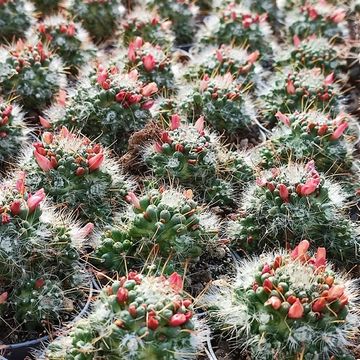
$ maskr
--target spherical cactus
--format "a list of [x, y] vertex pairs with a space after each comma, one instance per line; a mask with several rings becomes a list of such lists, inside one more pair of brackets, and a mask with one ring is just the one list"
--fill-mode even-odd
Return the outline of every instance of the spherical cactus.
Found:
[[91, 42], [87, 33], [81, 26], [80, 24], [69, 20], [61, 16], [57, 15], [46, 18], [36, 26], [29, 35], [29, 37], [36, 36], [40, 38], [43, 43], [47, 43], [50, 49], [60, 56], [63, 61], [65, 66], [69, 68], [72, 73], [76, 74], [79, 68], [88, 63], [91, 58], [94, 54], [95, 49]]
[[305, 166], [290, 165], [261, 173], [254, 186], [249, 188], [242, 201], [243, 206], [240, 219], [228, 222], [228, 234], [233, 240], [233, 246], [248, 251], [254, 251], [269, 246], [292, 246], [303, 237], [307, 238], [315, 244], [328, 247], [332, 258], [344, 262], [357, 262], [356, 248], [358, 245], [354, 226], [342, 212], [345, 197], [338, 184], [333, 183], [327, 178], [317, 172], [312, 161]]
[[163, 276], [159, 277], [143, 276], [131, 271], [127, 276], [122, 277], [105, 288], [88, 316], [76, 323], [69, 334], [59, 338], [50, 344], [42, 359], [63, 360], [111, 358], [115, 353], [117, 359], [137, 360], [144, 359], [154, 360], [159, 359], [195, 359], [204, 349], [204, 342], [207, 332], [195, 313], [193, 309], [192, 300], [186, 297], [182, 289], [182, 279], [176, 272], [167, 278]]
[[212, 77], [205, 75], [201, 81], [197, 82], [180, 103], [180, 108], [190, 116], [198, 117], [204, 115], [208, 123], [220, 132], [225, 132], [230, 135], [240, 132], [245, 132], [256, 125], [256, 114], [254, 110], [254, 106], [250, 97], [235, 80], [231, 73], [226, 73], [225, 75]]
[[280, 164], [284, 164], [288, 163], [290, 159], [302, 162], [313, 159], [318, 169], [323, 172], [328, 173], [336, 173], [343, 174], [351, 169], [352, 165], [352, 154], [354, 151], [354, 144], [357, 138], [351, 130], [351, 127], [354, 122], [349, 114], [341, 113], [335, 118], [329, 115], [314, 111], [300, 113], [296, 112], [291, 114], [286, 115], [279, 112], [275, 115], [279, 121], [278, 127], [274, 129], [274, 133], [267, 142], [260, 147], [259, 152], [261, 159], [260, 165], [267, 168]]
[[332, 265], [326, 263], [326, 248], [318, 248], [316, 254], [312, 256], [307, 253], [309, 242], [304, 240], [290, 253], [278, 251], [264, 254], [260, 257], [240, 261], [238, 269], [238, 277], [230, 283], [220, 282], [214, 283], [200, 301], [209, 311], [210, 324], [231, 337], [230, 344], [250, 353], [253, 359], [270, 360], [276, 358], [280, 360], [291, 359], [355, 359], [352, 353], [356, 346], [354, 342], [359, 332], [358, 324], [360, 320], [358, 310], [359, 295], [355, 280], [350, 280], [347, 275], [335, 271]]
[[44, 15], [56, 13], [60, 8], [64, 7], [64, 3], [63, 0], [31, 0], [35, 6], [37, 11]]
[[320, 3], [318, 2], [309, 3], [301, 6], [296, 5], [293, 11], [288, 13], [285, 19], [286, 28], [291, 36], [297, 35], [302, 39], [314, 34], [323, 36], [329, 39], [335, 38], [339, 41], [344, 39], [348, 33], [346, 21], [346, 14], [347, 10], [346, 7], [339, 5], [333, 5], [325, 1]]
[[24, 115], [20, 107], [16, 104], [11, 105], [0, 101], [0, 163], [1, 167], [5, 167], [8, 164], [12, 163], [19, 153], [20, 149], [25, 146], [29, 129], [24, 121]]
[[119, 22], [124, 13], [124, 8], [122, 5], [120, 0], [89, 0], [85, 1], [77, 0], [68, 0], [67, 8], [70, 13], [74, 16], [76, 20], [79, 20], [91, 36], [95, 42], [101, 42], [111, 37], [117, 29], [119, 25]]
[[39, 190], [32, 194], [26, 189], [25, 173], [20, 172], [16, 181], [10, 179], [0, 185], [0, 260], [1, 264], [0, 271], [1, 282], [0, 287], [0, 294], [2, 304], [0, 322], [3, 331], [2, 335], [7, 334], [12, 339], [19, 339], [20, 332], [27, 328], [27, 336], [36, 336], [36, 331], [43, 328], [50, 329], [60, 321], [69, 317], [77, 307], [76, 303], [81, 297], [82, 290], [78, 286], [88, 286], [85, 271], [79, 263], [80, 249], [86, 236], [92, 229], [92, 224], [88, 224], [85, 228], [81, 229], [62, 215], [53, 211], [51, 207], [42, 204], [45, 197], [44, 189]]
[[309, 69], [314, 68], [321, 68], [324, 73], [328, 74], [332, 72], [340, 70], [346, 66], [345, 54], [341, 54], [340, 48], [335, 46], [330, 40], [324, 37], [318, 37], [315, 35], [310, 36], [302, 41], [296, 34], [293, 39], [293, 45], [276, 57], [276, 63], [281, 66], [293, 64], [297, 68], [305, 68]]
[[213, 15], [205, 19], [204, 26], [198, 31], [198, 41], [202, 44], [209, 44], [218, 46], [222, 44], [231, 44], [239, 46], [247, 46], [250, 53], [257, 50], [263, 55], [272, 53], [270, 41], [271, 39], [271, 29], [267, 21], [267, 13], [260, 14], [254, 13], [240, 5], [233, 2], [229, 4], [216, 15]]
[[261, 112], [265, 121], [271, 124], [275, 122], [277, 112], [288, 113], [312, 109], [322, 111], [327, 111], [332, 115], [337, 115], [341, 107], [340, 98], [341, 98], [339, 86], [335, 82], [334, 72], [328, 75], [324, 75], [320, 68], [306, 69], [296, 70], [288, 70], [281, 73], [275, 73], [269, 81], [270, 85], [265, 87], [260, 93], [259, 103], [262, 108]]
[[[231, 204], [235, 199], [235, 188], [240, 189], [245, 183], [253, 178], [253, 173], [252, 169], [241, 154], [225, 150], [222, 147], [218, 137], [204, 128], [204, 118], [200, 117], [194, 125], [182, 123], [179, 115], [175, 114], [171, 118], [170, 130], [159, 133], [159, 140], [147, 145], [144, 150], [143, 159], [155, 176], [160, 179], [169, 178], [171, 182], [178, 180], [182, 185], [189, 186], [195, 186], [199, 194], [204, 195], [207, 201], [217, 205]], [[220, 184], [226, 188], [226, 192], [222, 191], [215, 192], [214, 186], [217, 188]]]
[[175, 264], [189, 260], [195, 261], [205, 251], [218, 246], [217, 240], [218, 224], [216, 217], [204, 211], [192, 198], [192, 191], [188, 190], [183, 193], [171, 189], [169, 190], [150, 190], [138, 199], [134, 193], [129, 193], [128, 200], [132, 203], [124, 219], [102, 235], [95, 249], [94, 259], [96, 264], [103, 268], [114, 271], [122, 271], [126, 269], [125, 264], [129, 267], [142, 267], [150, 255], [158, 255], [158, 263], [163, 264], [170, 268]]
[[130, 185], [121, 174], [119, 165], [114, 159], [110, 158], [108, 152], [102, 148], [99, 144], [91, 143], [89, 139], [69, 132], [64, 126], [58, 133], [45, 132], [42, 137], [42, 141], [33, 144], [34, 150], [29, 148], [21, 162], [21, 168], [25, 169], [29, 175], [29, 185], [32, 189], [43, 187], [58, 205], [68, 207], [79, 215], [81, 219], [107, 223], [111, 222], [114, 210], [119, 209], [125, 196], [129, 190]]
[[193, 55], [189, 64], [186, 64], [185, 78], [194, 80], [203, 78], [204, 75], [212, 76], [217, 75], [224, 75], [227, 73], [231, 73], [235, 79], [242, 83], [244, 87], [251, 87], [256, 77], [262, 70], [262, 69], [258, 62], [261, 53], [257, 50], [251, 53], [248, 52], [243, 48], [226, 45], [221, 45], [220, 48], [216, 47], [211, 47], [205, 48], [201, 51]]
[[141, 37], [137, 37], [134, 41], [130, 42], [127, 54], [127, 58], [125, 61], [126, 68], [130, 71], [132, 69], [136, 69], [139, 73], [139, 79], [145, 83], [155, 82], [159, 88], [167, 93], [172, 92], [176, 89], [176, 86], [174, 76], [171, 65], [171, 57], [163, 51], [159, 45], [153, 45], [148, 42], [144, 42]]
[[150, 120], [152, 116], [149, 110], [152, 106], [154, 102], [154, 95], [158, 90], [156, 83], [142, 83], [138, 78], [138, 72], [135, 70], [128, 73], [119, 73], [117, 68], [113, 66], [106, 68], [100, 65], [96, 72], [92, 72], [89, 76], [84, 76], [81, 81], [71, 99], [65, 108], [58, 107], [59, 111], [56, 115], [54, 111], [50, 111], [54, 117], [50, 119], [55, 125], [64, 125], [70, 128], [76, 128], [91, 139], [96, 139], [106, 146], [111, 146], [118, 152], [122, 152], [127, 146], [128, 137], [135, 131], [139, 130]]
[[53, 101], [60, 90], [65, 88], [66, 84], [66, 79], [60, 58], [47, 49], [41, 42], [25, 43], [19, 40], [16, 44], [0, 50], [0, 85], [2, 94], [7, 97], [16, 97], [19, 104], [23, 105], [26, 110], [40, 109], [48, 105]]
[[25, 0], [2, 0], [0, 3], [0, 25], [1, 29], [0, 38], [0, 44], [6, 42], [25, 37], [25, 32], [31, 25], [35, 21], [32, 16], [32, 12], [34, 11], [33, 7], [31, 3]]
[[166, 21], [162, 20], [156, 12], [150, 13], [142, 8], [141, 7], [137, 7], [127, 15], [125, 19], [122, 23], [122, 40], [127, 46], [138, 37], [140, 37], [146, 42], [153, 44], [157, 44], [166, 49], [168, 49], [172, 47], [174, 40], [174, 35], [171, 29], [171, 21], [167, 20]]
[[147, 8], [152, 10], [156, 10], [161, 17], [161, 18], [170, 20], [172, 24], [171, 27], [175, 35], [177, 45], [183, 45], [188, 46], [193, 43], [196, 29], [195, 19], [198, 12], [198, 8], [194, 5], [192, 1], [184, 0], [147, 0], [145, 1]]

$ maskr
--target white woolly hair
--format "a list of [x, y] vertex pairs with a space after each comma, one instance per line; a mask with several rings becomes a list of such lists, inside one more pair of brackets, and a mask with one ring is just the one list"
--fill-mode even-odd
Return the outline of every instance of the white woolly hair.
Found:
[[[276, 252], [269, 252], [250, 258], [243, 258], [237, 262], [237, 276], [228, 282], [224, 280], [214, 281], [198, 302], [200, 306], [211, 309], [210, 318], [215, 318], [218, 328], [229, 335], [231, 347], [245, 349], [253, 345], [259, 345], [259, 351], [264, 350], [259, 342], [259, 336], [251, 334], [251, 326], [253, 321], [266, 323], [271, 320], [271, 315], [263, 313], [252, 313], [246, 303], [234, 294], [234, 289], [245, 289], [251, 287], [254, 281], [254, 275], [258, 270], [259, 263], [272, 263], [277, 255], [288, 256], [285, 250], [276, 250]], [[349, 313], [344, 323], [338, 327], [337, 331], [317, 330], [305, 325], [306, 329], [307, 342], [320, 342], [324, 347], [324, 351], [328, 353], [334, 352], [341, 342], [343, 347], [351, 346], [359, 331], [358, 326], [360, 322], [360, 312], [359, 307], [360, 295], [358, 287], [358, 280], [350, 279], [348, 274], [336, 272], [334, 276], [336, 283], [345, 285], [345, 293], [349, 299]], [[309, 289], [318, 281], [311, 267], [299, 262], [290, 262], [281, 268], [284, 273], [290, 276], [291, 282], [300, 288]], [[304, 328], [298, 328], [297, 332], [290, 334], [288, 341], [283, 347], [295, 348], [301, 346], [300, 333]], [[329, 262], [326, 269], [333, 269], [333, 265]], [[256, 358], [264, 358], [259, 354], [251, 354]]]

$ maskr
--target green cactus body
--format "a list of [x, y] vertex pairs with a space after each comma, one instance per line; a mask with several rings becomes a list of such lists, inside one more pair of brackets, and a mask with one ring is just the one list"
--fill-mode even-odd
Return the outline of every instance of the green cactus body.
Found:
[[64, 0], [31, 0], [35, 6], [37, 11], [38, 11], [44, 15], [52, 14], [56, 13], [56, 12], [60, 10], [58, 9], [64, 6], [63, 1]]
[[338, 86], [335, 82], [334, 72], [326, 76], [322, 74], [320, 68], [291, 70], [275, 74], [270, 81], [270, 86], [265, 89], [260, 95], [259, 102], [264, 120], [268, 123], [273, 124], [276, 118], [275, 116], [277, 112], [286, 113], [291, 113], [296, 111], [315, 110], [327, 112], [332, 116], [337, 115], [340, 111], [340, 90]]
[[236, 83], [233, 77], [230, 73], [226, 73], [223, 77], [219, 75], [211, 78], [205, 74], [203, 79], [194, 86], [190, 93], [186, 95], [180, 104], [180, 109], [190, 116], [195, 118], [204, 115], [208, 123], [215, 129], [220, 132], [224, 131], [228, 134], [233, 134], [239, 132], [248, 130], [255, 125], [256, 116], [251, 99], [241, 85]]
[[83, 284], [87, 277], [84, 269], [78, 262], [80, 254], [80, 248], [92, 225], [81, 229], [59, 214], [55, 214], [51, 208], [39, 205], [46, 198], [43, 188], [31, 195], [27, 190], [25, 184], [25, 173], [20, 173], [15, 185], [13, 179], [1, 184], [0, 203], [0, 290], [1, 316], [0, 323], [3, 331], [2, 335], [10, 334], [10, 339], [15, 338], [26, 328], [28, 336], [37, 336], [36, 332], [44, 327], [48, 329], [71, 316], [84, 293], [78, 288], [79, 284]]
[[318, 169], [322, 172], [343, 174], [351, 169], [352, 161], [353, 144], [357, 138], [351, 131], [352, 118], [346, 114], [339, 114], [336, 118], [317, 112], [311, 112], [297, 113], [286, 115], [278, 113], [279, 125], [275, 128], [274, 133], [268, 142], [259, 148], [259, 152], [262, 166], [268, 168], [281, 164], [286, 164], [291, 159], [304, 162], [313, 159]]
[[87, 360], [103, 358], [117, 360], [156, 360], [195, 359], [203, 350], [203, 343], [205, 332], [193, 309], [192, 301], [184, 296], [182, 289], [182, 279], [176, 272], [168, 277], [144, 277], [134, 272], [130, 272], [104, 289], [87, 318], [80, 320], [67, 335], [58, 339], [51, 344], [41, 359], [56, 360]]
[[171, 262], [177, 262], [189, 259], [196, 260], [205, 250], [217, 246], [217, 218], [202, 211], [198, 206], [196, 202], [189, 198], [193, 194], [188, 190], [183, 194], [173, 190], [169, 190], [162, 192], [152, 190], [139, 199], [131, 192], [128, 198], [132, 203], [125, 221], [115, 226], [103, 234], [96, 249], [94, 258], [96, 262], [107, 269], [119, 271], [124, 270], [124, 262], [127, 261], [127, 266], [140, 267], [145, 263], [148, 256], [155, 251], [161, 261], [172, 258]]
[[140, 6], [129, 13], [126, 18], [122, 23], [122, 37], [125, 45], [128, 45], [138, 37], [140, 37], [146, 42], [159, 45], [165, 49], [169, 49], [172, 47], [174, 40], [174, 34], [172, 33], [170, 21], [163, 21], [156, 12], [150, 13], [144, 10]]
[[153, 104], [154, 95], [158, 89], [156, 83], [150, 83], [146, 84], [139, 81], [137, 71], [131, 71], [130, 73], [120, 74], [117, 68], [113, 66], [107, 69], [100, 65], [96, 73], [91, 73], [88, 77], [84, 77], [78, 87], [65, 109], [61, 108], [54, 109], [60, 111], [57, 115], [54, 110], [49, 113], [54, 113], [54, 117], [51, 119], [55, 125], [64, 125], [70, 128], [76, 128], [91, 139], [95, 139], [106, 146], [111, 146], [119, 153], [123, 152], [127, 147], [127, 142], [129, 137], [133, 132], [141, 129], [151, 118], [151, 114], [149, 110]]
[[29, 28], [34, 21], [33, 16], [32, 18], [33, 7], [30, 2], [21, 0], [3, 0], [0, 5], [0, 26], [1, 30], [0, 39], [0, 43], [8, 42], [15, 39], [24, 38], [26, 30]]
[[135, 69], [139, 72], [139, 79], [145, 83], [155, 82], [159, 88], [163, 90], [167, 94], [176, 91], [176, 86], [174, 76], [171, 65], [171, 57], [165, 53], [159, 45], [153, 45], [148, 42], [144, 42], [142, 38], [138, 37], [130, 43], [128, 49], [127, 60], [125, 65], [128, 71]]
[[65, 66], [70, 68], [71, 73], [77, 74], [79, 68], [80, 68], [88, 62], [94, 54], [95, 48], [91, 43], [87, 32], [82, 28], [80, 24], [68, 20], [60, 16], [53, 16], [47, 18], [37, 26], [35, 32], [32, 36], [37, 35], [43, 43], [47, 42], [50, 49], [62, 58]]
[[82, 220], [101, 221], [105, 223], [111, 222], [114, 212], [122, 205], [122, 200], [129, 190], [130, 185], [121, 174], [117, 162], [109, 157], [108, 153], [102, 149], [100, 145], [91, 143], [88, 139], [69, 132], [65, 127], [57, 134], [47, 132], [43, 134], [42, 142], [33, 143], [35, 150], [24, 158], [21, 165], [29, 175], [29, 184], [31, 188], [43, 187], [56, 203], [62, 206], [66, 206], [78, 214]]
[[7, 163], [11, 162], [18, 155], [20, 150], [25, 144], [27, 139], [27, 135], [29, 131], [24, 121], [24, 115], [22, 112], [20, 107], [16, 105], [11, 105], [4, 103], [0, 103], [0, 166], [5, 167]]
[[282, 360], [309, 359], [355, 359], [351, 352], [358, 331], [357, 324], [359, 316], [356, 310], [357, 293], [354, 281], [334, 271], [331, 265], [326, 265], [326, 248], [318, 248], [316, 255], [312, 257], [306, 252], [310, 244], [304, 239], [291, 253], [264, 253], [261, 257], [242, 261], [239, 265], [239, 276], [233, 283], [229, 284], [219, 282], [212, 285], [201, 301], [209, 310], [209, 319], [214, 327], [223, 331], [232, 337], [231, 345], [250, 351], [252, 358], [269, 360], [275, 357]]
[[234, 240], [233, 245], [248, 251], [256, 251], [268, 246], [292, 246], [303, 237], [318, 245], [326, 246], [333, 259], [344, 262], [357, 262], [356, 247], [358, 246], [353, 224], [342, 213], [342, 206], [345, 196], [340, 189], [339, 185], [332, 183], [326, 178], [318, 174], [314, 167], [314, 162], [310, 161], [305, 167], [297, 165], [290, 165], [262, 173], [252, 188], [243, 196], [243, 214], [241, 218], [235, 221], [231, 221], [228, 226], [228, 234]]
[[52, 103], [59, 91], [65, 88], [66, 84], [66, 78], [63, 72], [62, 63], [58, 57], [47, 50], [41, 42], [33, 44], [23, 43], [20, 39], [16, 45], [5, 48], [0, 51], [0, 81], [1, 93], [6, 97], [16, 97], [19, 104], [23, 106], [26, 110], [40, 109]]
[[117, 29], [121, 18], [123, 16], [124, 10], [120, 0], [90, 0], [86, 1], [76, 0], [69, 0], [67, 7], [70, 13], [74, 16], [76, 20], [80, 20], [83, 26], [88, 32], [95, 42], [101, 42], [111, 37]]

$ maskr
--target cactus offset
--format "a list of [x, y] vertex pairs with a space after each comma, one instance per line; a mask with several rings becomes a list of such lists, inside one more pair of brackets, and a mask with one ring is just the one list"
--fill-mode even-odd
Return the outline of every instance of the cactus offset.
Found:
[[357, 261], [356, 249], [358, 242], [354, 226], [341, 211], [345, 197], [338, 184], [332, 183], [329, 179], [318, 173], [315, 169], [313, 160], [304, 167], [299, 165], [291, 165], [261, 173], [254, 186], [250, 188], [243, 198], [243, 209], [241, 217], [237, 220], [229, 222], [228, 229], [228, 234], [233, 240], [234, 247], [238, 247], [249, 251], [254, 251], [269, 246], [292, 246], [302, 238], [307, 238], [314, 244], [327, 247], [333, 259], [349, 263]]
[[231, 337], [230, 344], [250, 352], [252, 358], [267, 360], [277, 358], [281, 360], [294, 360], [300, 357], [307, 359], [355, 359], [351, 352], [355, 346], [354, 341], [359, 332], [358, 326], [359, 318], [358, 306], [359, 296], [355, 281], [335, 271], [331, 265], [326, 263], [326, 248], [319, 248], [313, 257], [306, 252], [310, 244], [305, 239], [290, 253], [281, 252], [267, 253], [250, 260], [242, 260], [239, 265], [239, 275], [231, 284], [221, 283], [213, 284], [204, 296], [201, 303], [209, 309], [209, 317], [214, 327], [224, 331]]

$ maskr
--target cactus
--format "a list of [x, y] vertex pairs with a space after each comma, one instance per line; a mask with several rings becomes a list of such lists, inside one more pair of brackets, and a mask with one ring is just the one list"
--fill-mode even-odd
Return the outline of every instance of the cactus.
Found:
[[261, 91], [259, 100], [259, 104], [262, 108], [261, 112], [266, 123], [272, 124], [276, 121], [276, 112], [287, 113], [291, 113], [297, 111], [303, 111], [311, 109], [328, 112], [333, 116], [339, 113], [341, 105], [340, 99], [341, 99], [339, 86], [335, 82], [334, 72], [326, 76], [322, 74], [320, 68], [312, 68], [314, 69], [287, 70], [281, 73], [275, 73], [269, 81], [270, 85]]
[[0, 85], [2, 94], [7, 97], [16, 97], [20, 105], [23, 105], [26, 110], [42, 109], [53, 101], [60, 90], [65, 88], [66, 84], [66, 78], [64, 74], [61, 60], [44, 46], [41, 42], [25, 43], [19, 40], [16, 44], [0, 50]]
[[195, 19], [198, 12], [197, 8], [191, 1], [185, 0], [146, 0], [145, 2], [148, 9], [157, 11], [161, 18], [170, 20], [172, 24], [172, 29], [175, 35], [176, 45], [190, 46], [193, 43], [196, 29]]
[[359, 295], [355, 280], [350, 280], [347, 275], [335, 271], [332, 265], [326, 263], [326, 248], [318, 248], [316, 254], [312, 256], [308, 254], [309, 242], [304, 240], [291, 252], [280, 251], [265, 253], [260, 257], [255, 257], [249, 260], [242, 260], [239, 265], [237, 278], [230, 283], [220, 282], [214, 283], [200, 301], [209, 311], [209, 319], [214, 327], [231, 336], [230, 344], [251, 353], [251, 358], [263, 360], [277, 359], [281, 360], [310, 359], [355, 359], [351, 351], [355, 349], [354, 341], [359, 333], [358, 324], [360, 320], [358, 310]]
[[255, 51], [249, 54], [244, 48], [225, 45], [221, 45], [219, 48], [210, 46], [197, 53], [192, 57], [191, 62], [187, 64], [184, 78], [194, 80], [203, 78], [206, 74], [207, 76], [224, 75], [229, 72], [245, 87], [252, 87], [257, 75], [263, 71], [257, 60], [260, 56], [259, 51]]
[[144, 41], [153, 44], [157, 44], [166, 49], [170, 49], [174, 42], [174, 35], [171, 29], [171, 21], [165, 20], [167, 21], [162, 20], [156, 12], [150, 13], [140, 7], [137, 7], [128, 14], [122, 24], [122, 37], [123, 43], [127, 46], [138, 37], [141, 37]]
[[64, 0], [31, 0], [35, 6], [37, 11], [41, 13], [43, 15], [53, 14], [59, 11], [59, 9], [63, 7], [64, 6], [63, 1]]
[[276, 115], [279, 121], [279, 125], [267, 143], [260, 147], [259, 151], [262, 166], [268, 168], [281, 164], [286, 164], [291, 159], [304, 162], [313, 159], [317, 167], [321, 172], [342, 174], [352, 168], [352, 154], [354, 150], [355, 135], [348, 129], [354, 122], [349, 114], [341, 113], [335, 118], [322, 113], [309, 111], [311, 112], [297, 113], [286, 115], [279, 112]]
[[337, 72], [346, 66], [345, 54], [342, 54], [340, 48], [336, 47], [330, 40], [324, 37], [318, 37], [314, 35], [302, 40], [295, 34], [293, 41], [293, 45], [287, 49], [276, 59], [276, 63], [281, 66], [293, 64], [297, 68], [305, 68], [309, 69], [314, 68], [320, 68], [324, 73], [328, 74], [332, 72]]
[[314, 161], [310, 161], [306, 166], [290, 165], [261, 173], [254, 186], [249, 188], [242, 201], [243, 206], [241, 216], [238, 220], [230, 221], [228, 225], [228, 234], [233, 240], [233, 247], [253, 251], [268, 246], [292, 246], [302, 238], [306, 238], [316, 245], [328, 247], [332, 258], [344, 262], [357, 262], [356, 248], [359, 244], [356, 235], [354, 226], [342, 212], [343, 203], [345, 199], [345, 195], [338, 184], [333, 183], [327, 178], [317, 172], [314, 166]]
[[77, 0], [68, 0], [67, 7], [68, 11], [76, 18], [74, 19], [81, 21], [82, 24], [96, 43], [106, 40], [111, 37], [118, 28], [120, 20], [125, 12], [120, 0], [89, 0], [85, 1]]
[[138, 199], [134, 193], [129, 193], [127, 200], [131, 202], [126, 217], [112, 228], [104, 232], [95, 248], [94, 259], [95, 263], [103, 268], [114, 271], [125, 271], [126, 262], [128, 267], [142, 267], [150, 255], [157, 255], [157, 263], [166, 264], [168, 269], [173, 267], [180, 261], [191, 260], [196, 261], [205, 249], [209, 250], [217, 245], [217, 219], [209, 213], [203, 211], [192, 198], [192, 191], [188, 190], [183, 193], [172, 189], [159, 191], [154, 189], [148, 191]]
[[107, 223], [111, 222], [114, 211], [119, 209], [123, 199], [129, 190], [130, 185], [120, 172], [119, 166], [99, 144], [91, 143], [89, 139], [69, 132], [64, 126], [58, 133], [45, 132], [42, 137], [42, 141], [33, 143], [34, 150], [28, 149], [24, 157], [21, 161], [21, 168], [26, 170], [29, 175], [29, 185], [32, 190], [42, 186], [58, 205], [67, 207], [79, 215], [81, 219]]
[[44, 44], [46, 42], [51, 50], [61, 57], [65, 66], [69, 68], [72, 73], [77, 74], [79, 68], [86, 64], [94, 54], [95, 49], [91, 42], [87, 33], [80, 25], [61, 16], [57, 15], [46, 18], [41, 22], [38, 25], [28, 37], [38, 36]]
[[17, 156], [21, 148], [25, 145], [29, 131], [29, 129], [24, 121], [24, 115], [20, 107], [16, 104], [10, 105], [4, 102], [0, 102], [0, 166], [3, 167], [8, 163], [12, 163]]
[[106, 146], [113, 146], [117, 152], [122, 152], [127, 146], [127, 141], [132, 132], [139, 130], [151, 119], [151, 114], [149, 110], [152, 106], [154, 102], [153, 98], [158, 89], [156, 83], [143, 83], [138, 80], [138, 72], [135, 70], [128, 73], [119, 73], [117, 68], [113, 66], [106, 68], [99, 64], [97, 72], [93, 72], [88, 76], [84, 76], [68, 104], [64, 108], [58, 107], [50, 111], [52, 117], [51, 120], [53, 125], [64, 125], [70, 128], [76, 128], [91, 139], [96, 139]]
[[[204, 195], [207, 201], [217, 205], [228, 205], [234, 203], [235, 188], [239, 189], [248, 181], [253, 179], [253, 170], [247, 163], [245, 158], [239, 153], [224, 150], [217, 136], [204, 128], [204, 118], [200, 117], [194, 125], [182, 123], [179, 115], [175, 114], [171, 118], [170, 130], [159, 133], [160, 142], [156, 141], [145, 147], [143, 157], [144, 161], [152, 171], [155, 176], [160, 179], [169, 178], [171, 182], [175, 179], [185, 186], [196, 186], [197, 193]], [[220, 187], [225, 187], [222, 192]]]
[[0, 44], [6, 42], [25, 37], [25, 32], [35, 21], [32, 15], [34, 10], [32, 4], [25, 0], [2, 0], [0, 3], [0, 25], [1, 29], [0, 38]]
[[145, 83], [155, 82], [160, 89], [167, 93], [170, 93], [176, 90], [176, 86], [174, 76], [171, 65], [171, 57], [165, 53], [159, 45], [153, 45], [148, 42], [144, 42], [141, 37], [137, 37], [134, 41], [130, 42], [128, 49], [126, 63], [126, 67], [129, 71], [135, 68], [139, 73], [139, 79]]
[[250, 52], [258, 50], [263, 55], [269, 55], [272, 53], [271, 46], [271, 29], [267, 21], [267, 13], [260, 14], [254, 13], [240, 5], [235, 4], [235, 2], [231, 2], [217, 14], [209, 17], [204, 21], [204, 26], [199, 30], [197, 38], [199, 43], [205, 45], [213, 45], [218, 46], [222, 44], [242, 46], [247, 47]]
[[41, 204], [45, 197], [45, 191], [41, 189], [32, 194], [27, 190], [25, 177], [25, 173], [19, 172], [16, 184], [13, 178], [1, 183], [0, 202], [0, 279], [0, 295], [2, 304], [0, 322], [4, 334], [10, 334], [10, 338], [18, 336], [26, 328], [28, 332], [26, 336], [35, 336], [37, 331], [43, 328], [50, 329], [61, 321], [69, 318], [76, 308], [82, 292], [78, 286], [88, 286], [86, 272], [78, 261], [80, 254], [80, 248], [86, 236], [92, 229], [92, 224], [88, 224], [85, 228], [81, 229], [62, 215], [53, 211], [51, 207]]
[[203, 114], [208, 122], [215, 129], [220, 132], [225, 132], [228, 134], [232, 134], [243, 131], [247, 131], [256, 124], [256, 115], [252, 101], [248, 94], [246, 93], [246, 89], [242, 89], [241, 84], [237, 84], [230, 72], [225, 74], [212, 77], [205, 75], [201, 81], [195, 83], [189, 94], [184, 95], [184, 99], [180, 103], [180, 107], [184, 112], [190, 116], [198, 117]]
[[338, 41], [342, 41], [348, 34], [347, 26], [345, 17], [346, 17], [347, 8], [336, 4], [333, 5], [325, 1], [320, 3], [318, 2], [308, 3], [303, 6], [295, 6], [295, 9], [286, 16], [286, 28], [291, 36], [297, 35], [301, 40], [313, 34], [323, 36], [329, 39], [335, 39]]
[[87, 360], [104, 358], [135, 360], [146, 359], [150, 360], [165, 359], [171, 360], [180, 359], [195, 359], [203, 350], [205, 337], [207, 333], [194, 311], [191, 299], [187, 298], [182, 289], [182, 279], [176, 272], [168, 277], [143, 276], [133, 271], [104, 288], [88, 317], [81, 320], [71, 329], [70, 333], [61, 337], [50, 344], [42, 359], [55, 360]]

